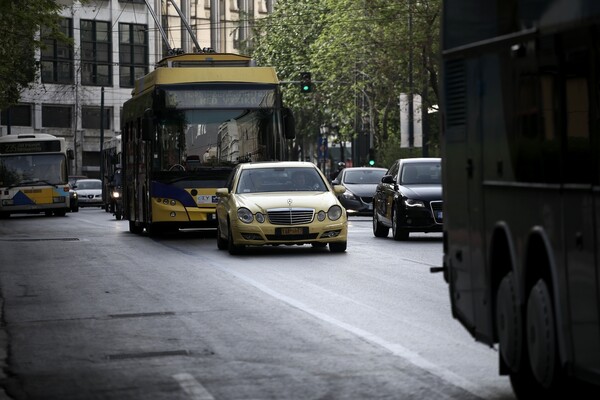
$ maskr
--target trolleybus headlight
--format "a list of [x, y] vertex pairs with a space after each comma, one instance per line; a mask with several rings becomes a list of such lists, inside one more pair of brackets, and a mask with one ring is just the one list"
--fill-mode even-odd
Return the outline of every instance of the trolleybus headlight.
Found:
[[169, 200], [165, 198], [164, 200], [163, 198], [163, 204], [168, 205], [169, 204]]
[[322, 221], [326, 218], [326, 214], [325, 211], [322, 210], [317, 213], [317, 217], [318, 221]]
[[112, 197], [114, 198], [118, 198], [120, 197], [120, 193], [117, 191], [113, 191], [112, 193]]
[[176, 200], [170, 200], [170, 204], [171, 206], [175, 206], [176, 204]]
[[243, 222], [248, 224], [252, 222], [254, 218], [252, 213], [249, 209], [245, 208], [239, 208], [237, 212], [238, 218]]
[[405, 199], [404, 202], [407, 207], [425, 207], [425, 205], [423, 201], [411, 199]]
[[337, 220], [342, 216], [343, 212], [342, 208], [337, 205], [333, 205], [335, 206], [330, 207], [327, 214], [329, 219], [333, 221]]
[[263, 213], [257, 212], [255, 216], [256, 221], [260, 223], [264, 223], [265, 219], [265, 217]]

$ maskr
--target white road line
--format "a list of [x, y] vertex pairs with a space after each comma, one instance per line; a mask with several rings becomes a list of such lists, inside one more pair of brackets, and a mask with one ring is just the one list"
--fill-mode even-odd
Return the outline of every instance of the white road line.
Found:
[[466, 379], [443, 367], [431, 362], [417, 353], [397, 343], [390, 342], [372, 333], [334, 318], [328, 315], [313, 309], [302, 303], [294, 299], [275, 291], [245, 275], [223, 266], [219, 267], [223, 269], [267, 294], [320, 319], [354, 334], [370, 342], [378, 345], [386, 349], [396, 356], [400, 357], [417, 366], [441, 378], [451, 384], [461, 388], [481, 398], [492, 398], [493, 394], [479, 387], [474, 383]]
[[193, 400], [214, 400], [214, 398], [191, 374], [187, 373], [179, 373], [172, 376], [179, 384], [185, 393]]

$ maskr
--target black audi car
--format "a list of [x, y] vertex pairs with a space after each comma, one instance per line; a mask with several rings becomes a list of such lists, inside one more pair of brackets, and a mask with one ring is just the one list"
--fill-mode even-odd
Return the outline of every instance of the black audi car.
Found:
[[391, 227], [394, 240], [406, 240], [411, 232], [442, 232], [443, 225], [441, 163], [441, 158], [411, 158], [409, 159], [399, 159], [393, 164], [382, 178], [376, 189], [373, 202], [373, 232], [376, 237], [387, 237]]

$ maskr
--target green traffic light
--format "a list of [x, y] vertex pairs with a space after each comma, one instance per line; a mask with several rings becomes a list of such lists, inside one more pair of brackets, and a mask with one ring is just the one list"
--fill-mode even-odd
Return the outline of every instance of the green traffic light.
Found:
[[310, 86], [306, 85], [305, 84], [302, 88], [303, 91], [308, 91], [310, 90]]
[[370, 166], [374, 166], [375, 165], [375, 161], [374, 160], [370, 160], [369, 163]]

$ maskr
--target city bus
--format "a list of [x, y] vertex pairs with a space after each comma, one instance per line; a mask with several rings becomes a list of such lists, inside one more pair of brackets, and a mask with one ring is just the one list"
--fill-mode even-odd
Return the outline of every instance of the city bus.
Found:
[[137, 80], [130, 99], [124, 103], [121, 129], [123, 151], [124, 203], [124, 218], [129, 221], [129, 231], [139, 234], [145, 230], [152, 234], [188, 228], [216, 228], [216, 189], [225, 186], [225, 182], [234, 166], [242, 162], [288, 159], [290, 141], [295, 136], [293, 115], [288, 108], [283, 107], [279, 83], [273, 67], [257, 67], [251, 58], [234, 54], [209, 52], [178, 54], [167, 57], [159, 62], [154, 71]]
[[578, 398], [573, 391], [586, 386], [597, 399], [600, 382], [600, 59], [600, 3], [596, 0], [561, 1], [557, 0], [445, 0], [443, 4], [441, 84], [442, 102], [442, 147], [444, 212], [443, 265], [432, 272], [442, 271], [449, 287], [452, 314], [475, 339], [498, 349], [500, 374], [508, 376], [518, 399], [568, 397]]
[[47, 134], [35, 134], [8, 135], [0, 137], [0, 218], [8, 218], [11, 214], [26, 213], [44, 213], [48, 216], [53, 215], [64, 216], [70, 209], [70, 199], [67, 175], [68, 171], [68, 160], [75, 158], [71, 149], [67, 150], [65, 139]]

